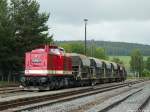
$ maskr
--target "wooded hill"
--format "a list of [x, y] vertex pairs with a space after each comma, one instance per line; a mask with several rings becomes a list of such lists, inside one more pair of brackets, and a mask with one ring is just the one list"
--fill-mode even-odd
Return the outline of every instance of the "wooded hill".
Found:
[[[116, 56], [126, 56], [130, 55], [131, 51], [134, 49], [139, 49], [144, 56], [150, 56], [150, 45], [148, 45], [133, 43], [119, 42], [103, 41], [87, 41], [87, 46], [90, 47], [93, 45], [97, 47], [100, 47], [105, 49], [107, 55]], [[79, 43], [84, 44], [84, 42], [82, 41], [55, 41], [55, 44], [60, 45], [60, 44], [75, 43]]]

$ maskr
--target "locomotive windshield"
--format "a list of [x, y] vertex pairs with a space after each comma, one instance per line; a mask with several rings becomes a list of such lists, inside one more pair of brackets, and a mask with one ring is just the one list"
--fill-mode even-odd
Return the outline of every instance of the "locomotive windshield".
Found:
[[60, 55], [60, 50], [57, 48], [51, 48], [50, 50], [50, 54], [53, 54]]
[[62, 54], [66, 52], [65, 51], [63, 48], [59, 47], [59, 49]]

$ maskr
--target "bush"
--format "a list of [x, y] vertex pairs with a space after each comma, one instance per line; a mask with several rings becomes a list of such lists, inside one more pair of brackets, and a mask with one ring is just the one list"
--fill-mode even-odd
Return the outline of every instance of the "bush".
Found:
[[150, 71], [146, 69], [144, 69], [142, 75], [144, 77], [150, 77]]

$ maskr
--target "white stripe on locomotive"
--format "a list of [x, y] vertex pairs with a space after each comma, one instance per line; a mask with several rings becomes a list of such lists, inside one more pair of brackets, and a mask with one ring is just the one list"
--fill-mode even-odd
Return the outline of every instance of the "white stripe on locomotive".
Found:
[[68, 71], [58, 70], [25, 70], [25, 74], [72, 74], [72, 71]]

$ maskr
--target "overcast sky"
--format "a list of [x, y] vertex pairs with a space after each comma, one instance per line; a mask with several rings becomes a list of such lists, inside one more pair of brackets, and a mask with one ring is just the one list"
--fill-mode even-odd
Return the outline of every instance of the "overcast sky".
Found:
[[50, 34], [54, 34], [54, 39], [57, 40], [84, 40], [84, 24], [83, 20], [84, 18], [88, 18], [87, 32], [87, 36], [88, 40], [95, 39], [93, 40], [115, 41], [131, 42], [138, 43], [150, 44], [150, 0], [37, 0], [40, 4], [40, 10], [45, 12], [49, 12], [51, 14], [49, 19], [48, 24], [51, 29], [49, 30]]

